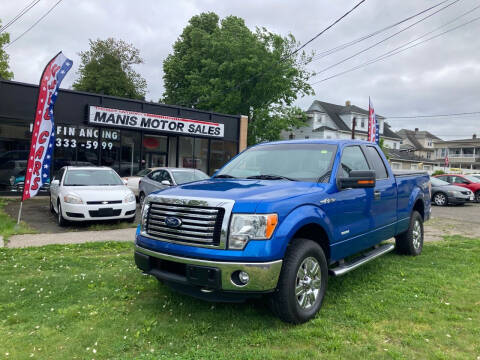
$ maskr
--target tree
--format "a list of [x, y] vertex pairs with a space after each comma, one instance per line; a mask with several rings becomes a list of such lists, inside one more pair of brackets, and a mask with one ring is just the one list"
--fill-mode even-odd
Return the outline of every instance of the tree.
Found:
[[380, 138], [379, 140], [379, 144], [378, 144], [384, 154], [388, 161], [390, 159], [390, 155], [388, 151], [389, 147], [384, 143], [384, 138]]
[[[11, 80], [13, 77], [13, 72], [9, 71], [9, 56], [3, 48], [4, 46], [10, 42], [10, 37], [9, 33], [3, 32], [4, 33], [0, 33], [0, 78]], [[1, 27], [1, 19], [0, 21], [0, 29]]]
[[90, 45], [90, 49], [79, 53], [81, 61], [78, 72], [79, 76], [73, 85], [74, 90], [102, 93], [109, 95], [138, 99], [144, 99], [147, 85], [145, 79], [139, 74], [133, 70], [133, 65], [144, 63], [138, 49], [122, 40], [116, 40], [112, 38], [104, 40], [97, 39], [96, 41], [89, 40]]
[[258, 28], [253, 32], [245, 26], [243, 19], [233, 16], [227, 17], [220, 21], [218, 15], [211, 13], [203, 13], [192, 17], [173, 47], [173, 52], [164, 60], [164, 82], [165, 90], [162, 101], [173, 104], [231, 114], [243, 114], [249, 116], [249, 143], [278, 139], [282, 130], [301, 125], [305, 116], [300, 114], [300, 109], [291, 107], [298, 96], [313, 94], [313, 90], [307, 82], [311, 74], [305, 70], [305, 65], [312, 59], [303, 52], [290, 56], [299, 45], [291, 34], [285, 37], [269, 32], [264, 28]]

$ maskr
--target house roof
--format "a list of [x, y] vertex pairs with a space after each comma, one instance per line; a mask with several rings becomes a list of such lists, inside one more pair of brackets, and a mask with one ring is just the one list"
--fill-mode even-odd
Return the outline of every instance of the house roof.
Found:
[[414, 153], [410, 151], [409, 151], [394, 149], [387, 148], [386, 150], [388, 153], [390, 162], [391, 161], [405, 161], [421, 163], [430, 163], [434, 165], [435, 161], [418, 156], [414, 155]]
[[430, 138], [434, 140], [438, 140], [441, 141], [441, 139], [427, 131], [415, 131], [406, 129], [402, 129], [397, 132], [397, 133], [401, 138], [405, 139], [405, 138], [409, 140], [411, 144], [415, 147], [416, 150], [433, 150], [431, 149], [427, 149], [417, 140], [419, 139]]
[[480, 138], [470, 138], [468, 139], [449, 140], [443, 140], [435, 142], [435, 144], [450, 144], [454, 145], [455, 143], [459, 143], [463, 144], [465, 143], [469, 143], [477, 145], [480, 145]]
[[[330, 118], [335, 124], [339, 130], [344, 131], [350, 131], [352, 130], [348, 127], [339, 115], [346, 114], [356, 113], [368, 116], [369, 114], [368, 110], [363, 109], [355, 105], [346, 106], [342, 105], [338, 105], [326, 102], [315, 100], [311, 105], [307, 111], [307, 113], [311, 113], [315, 111], [325, 111]], [[383, 135], [390, 138], [401, 139], [401, 137], [391, 130], [389, 125], [385, 123], [384, 126], [384, 131]], [[366, 131], [356, 130], [356, 132], [362, 133], [366, 133]], [[384, 116], [377, 115], [378, 118], [384, 119]]]

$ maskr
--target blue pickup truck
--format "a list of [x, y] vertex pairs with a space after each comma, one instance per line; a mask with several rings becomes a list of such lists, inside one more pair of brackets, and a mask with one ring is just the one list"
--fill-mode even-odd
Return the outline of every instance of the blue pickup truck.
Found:
[[[141, 223], [137, 229], [134, 256], [138, 268], [183, 293], [213, 301], [242, 301], [249, 297], [268, 296], [273, 312], [283, 320], [292, 323], [302, 323], [314, 317], [321, 307], [327, 286], [328, 276], [342, 275], [396, 248], [398, 254], [420, 255], [423, 245], [423, 223], [430, 218], [431, 187], [428, 174], [421, 172], [396, 173], [392, 171], [381, 149], [373, 143], [351, 140], [302, 140], [264, 143], [245, 150], [229, 162], [210, 179], [169, 188], [149, 195], [143, 205]], [[381, 242], [395, 237], [395, 244]]]

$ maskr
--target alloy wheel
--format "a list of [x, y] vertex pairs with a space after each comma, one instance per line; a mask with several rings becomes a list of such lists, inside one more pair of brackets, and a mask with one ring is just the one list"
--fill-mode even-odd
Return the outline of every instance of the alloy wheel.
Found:
[[413, 227], [412, 234], [412, 239], [413, 246], [416, 250], [417, 249], [421, 246], [422, 234], [422, 230], [420, 222], [417, 220], [416, 220]]
[[444, 194], [440, 193], [439, 193], [435, 195], [434, 200], [435, 204], [439, 206], [443, 206], [446, 205], [446, 196]]
[[319, 296], [321, 285], [321, 271], [319, 263], [314, 257], [308, 257], [303, 260], [297, 272], [295, 294], [297, 301], [301, 308], [308, 309], [314, 305], [319, 298]]

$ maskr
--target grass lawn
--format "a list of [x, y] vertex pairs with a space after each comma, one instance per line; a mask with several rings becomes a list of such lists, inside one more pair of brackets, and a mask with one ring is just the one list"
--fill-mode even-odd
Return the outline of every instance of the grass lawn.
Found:
[[316, 358], [339, 359], [478, 359], [480, 355], [480, 239], [452, 237], [442, 242], [426, 244], [422, 256], [410, 257], [389, 254], [340, 278], [330, 278], [324, 305], [316, 319], [300, 326], [287, 325], [272, 316], [262, 301], [236, 305], [207, 303], [174, 293], [153, 278], [142, 275], [135, 267], [132, 256], [133, 245], [128, 243], [102, 243], [22, 249], [0, 249], [0, 359], [157, 359], [295, 359]]
[[3, 208], [7, 205], [8, 201], [14, 201], [8, 199], [0, 198], [0, 234], [6, 241], [12, 235], [20, 234], [35, 233], [33, 229], [29, 228], [25, 222], [21, 221], [18, 227], [15, 220], [17, 219], [13, 219], [4, 212]]

